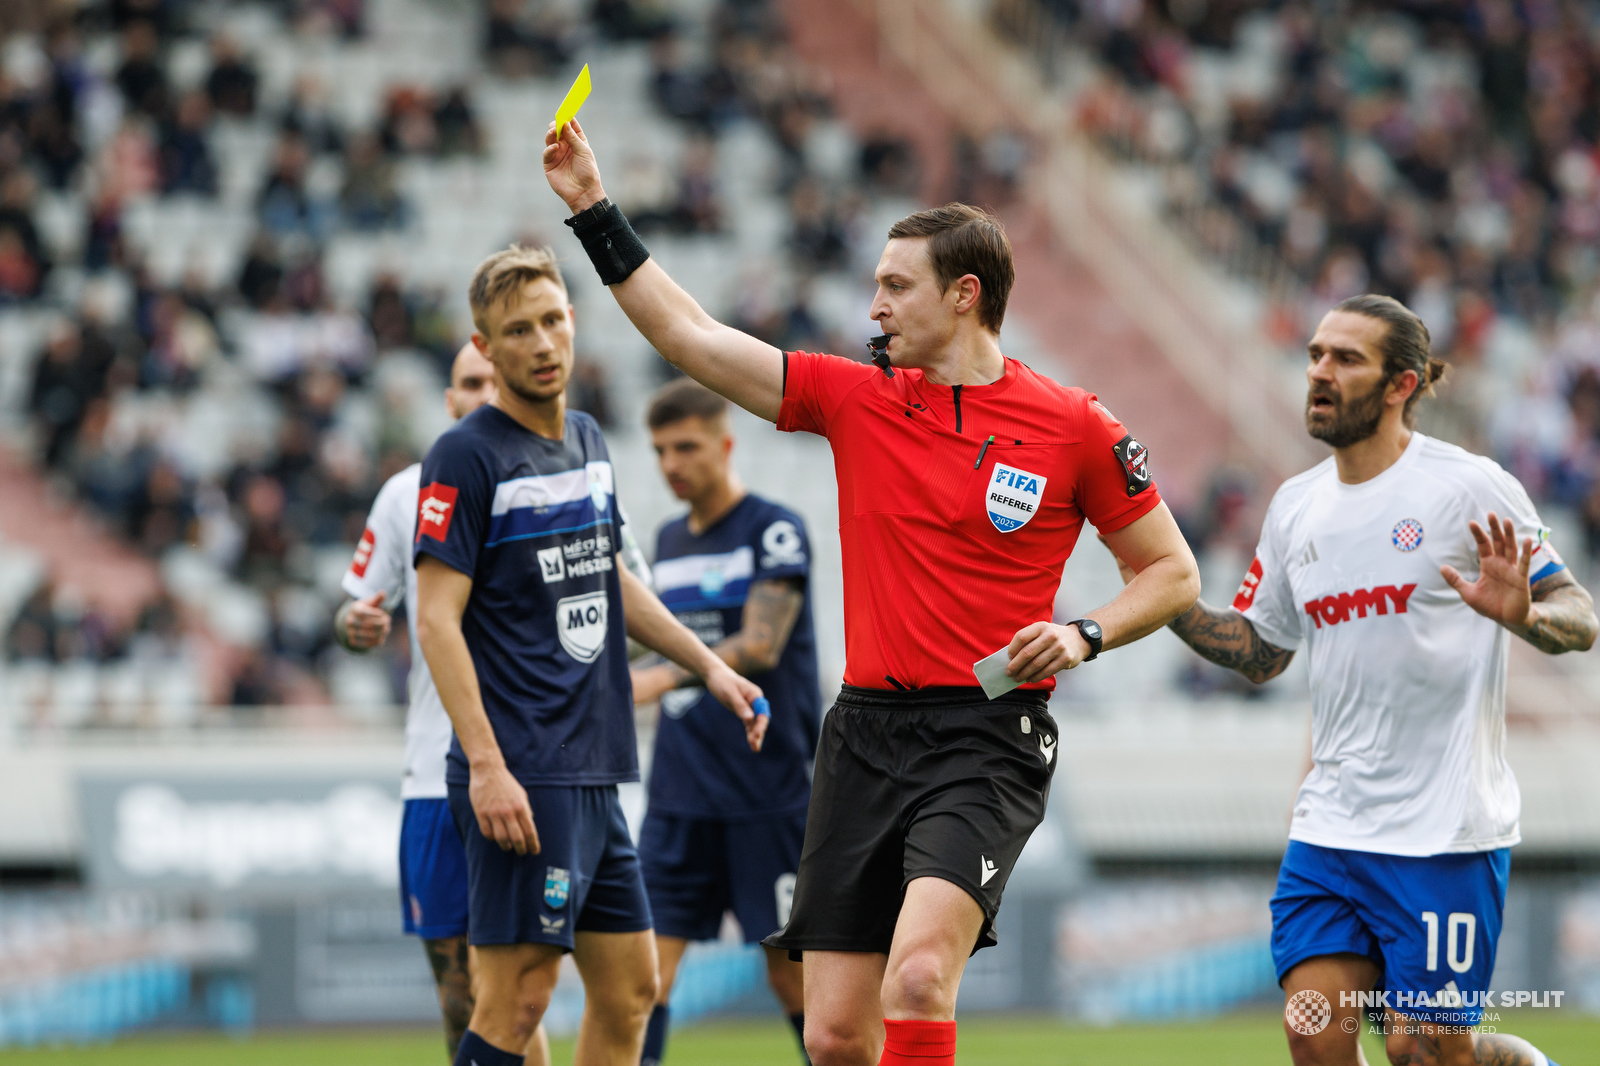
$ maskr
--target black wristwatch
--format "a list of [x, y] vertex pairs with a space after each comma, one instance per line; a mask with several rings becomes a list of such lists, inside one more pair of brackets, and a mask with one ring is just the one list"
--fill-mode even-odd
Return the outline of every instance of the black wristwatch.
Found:
[[1103, 632], [1099, 624], [1090, 619], [1085, 618], [1066, 623], [1078, 628], [1083, 638], [1090, 645], [1090, 653], [1082, 662], [1092, 661], [1099, 656], [1103, 646]]

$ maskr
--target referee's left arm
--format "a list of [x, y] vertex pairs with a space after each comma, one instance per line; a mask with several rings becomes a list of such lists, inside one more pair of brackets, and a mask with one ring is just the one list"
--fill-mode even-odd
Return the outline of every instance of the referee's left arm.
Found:
[[754, 712], [751, 703], [762, 696], [760, 687], [740, 676], [667, 609], [653, 592], [624, 567], [618, 567], [627, 634], [632, 639], [661, 654], [684, 669], [702, 679], [708, 692], [743, 721], [751, 750], [759, 752], [769, 718]]
[[[1200, 596], [1200, 581], [1197, 563], [1164, 501], [1126, 526], [1102, 536], [1115, 555], [1135, 573], [1117, 598], [1085, 616], [1101, 626], [1104, 651], [1133, 642], [1159, 629], [1190, 608]], [[1009, 674], [1023, 684], [1039, 681], [1080, 664], [1091, 652], [1077, 626], [1038, 622], [1019, 630], [1010, 645]]]

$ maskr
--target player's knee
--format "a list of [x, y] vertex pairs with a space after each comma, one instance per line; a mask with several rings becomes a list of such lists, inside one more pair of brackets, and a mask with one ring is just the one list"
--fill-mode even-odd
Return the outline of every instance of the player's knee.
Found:
[[550, 1004], [553, 993], [553, 983], [540, 980], [525, 981], [519, 989], [515, 1001], [519, 1029], [526, 1028], [529, 1037], [541, 1021]]
[[471, 1026], [475, 1031], [492, 1033], [519, 1044], [525, 1044], [539, 1024], [550, 1003], [551, 988], [529, 983], [517, 988], [485, 988], [475, 1004], [471, 1016]]
[[647, 1019], [656, 1003], [659, 984], [657, 975], [652, 969], [641, 969], [636, 973], [607, 983], [603, 989], [586, 989], [586, 997], [592, 1008], [604, 1016], [611, 1025], [630, 1026]]
[[871, 1034], [853, 1032], [839, 1027], [813, 1023], [808, 1019], [804, 1037], [805, 1048], [813, 1066], [871, 1066], [878, 1062], [878, 1050]]
[[947, 963], [935, 951], [912, 952], [899, 962], [886, 977], [883, 995], [885, 1006], [912, 1017], [929, 1018], [946, 1018], [953, 1012], [959, 970], [953, 973]]

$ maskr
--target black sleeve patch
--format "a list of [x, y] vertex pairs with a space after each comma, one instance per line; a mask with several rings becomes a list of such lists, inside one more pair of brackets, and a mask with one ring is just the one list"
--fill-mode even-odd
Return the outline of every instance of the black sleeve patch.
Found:
[[1127, 495], [1132, 497], [1150, 488], [1153, 483], [1148, 466], [1148, 449], [1129, 434], [1113, 445], [1113, 451], [1124, 471], [1127, 483]]

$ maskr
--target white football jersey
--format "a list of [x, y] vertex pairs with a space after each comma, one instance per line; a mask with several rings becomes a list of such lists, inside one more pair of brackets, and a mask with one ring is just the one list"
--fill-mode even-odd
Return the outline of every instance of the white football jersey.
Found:
[[[382, 591], [386, 594], [382, 607], [393, 612], [401, 603], [416, 604], [417, 580], [412, 550], [420, 489], [421, 464], [413, 464], [390, 478], [377, 495], [351, 565], [342, 580], [342, 587], [351, 597], [362, 598]], [[446, 798], [445, 765], [454, 731], [426, 664], [416, 633], [412, 610], [408, 612], [411, 665], [408, 681], [405, 758], [401, 798]]]
[[1284, 483], [1269, 507], [1254, 561], [1233, 603], [1266, 641], [1288, 650], [1307, 646], [1313, 707], [1311, 772], [1298, 791], [1289, 838], [1328, 847], [1411, 856], [1491, 850], [1519, 843], [1520, 792], [1505, 755], [1504, 713], [1510, 632], [1472, 610], [1439, 574], [1446, 562], [1471, 581], [1478, 577], [1478, 553], [1467, 523], [1492, 511], [1514, 522], [1519, 539], [1537, 539], [1529, 576], [1535, 581], [1563, 567], [1524, 488], [1495, 462], [1415, 432], [1401, 459], [1375, 478], [1354, 486], [1340, 482], [1333, 458]]

